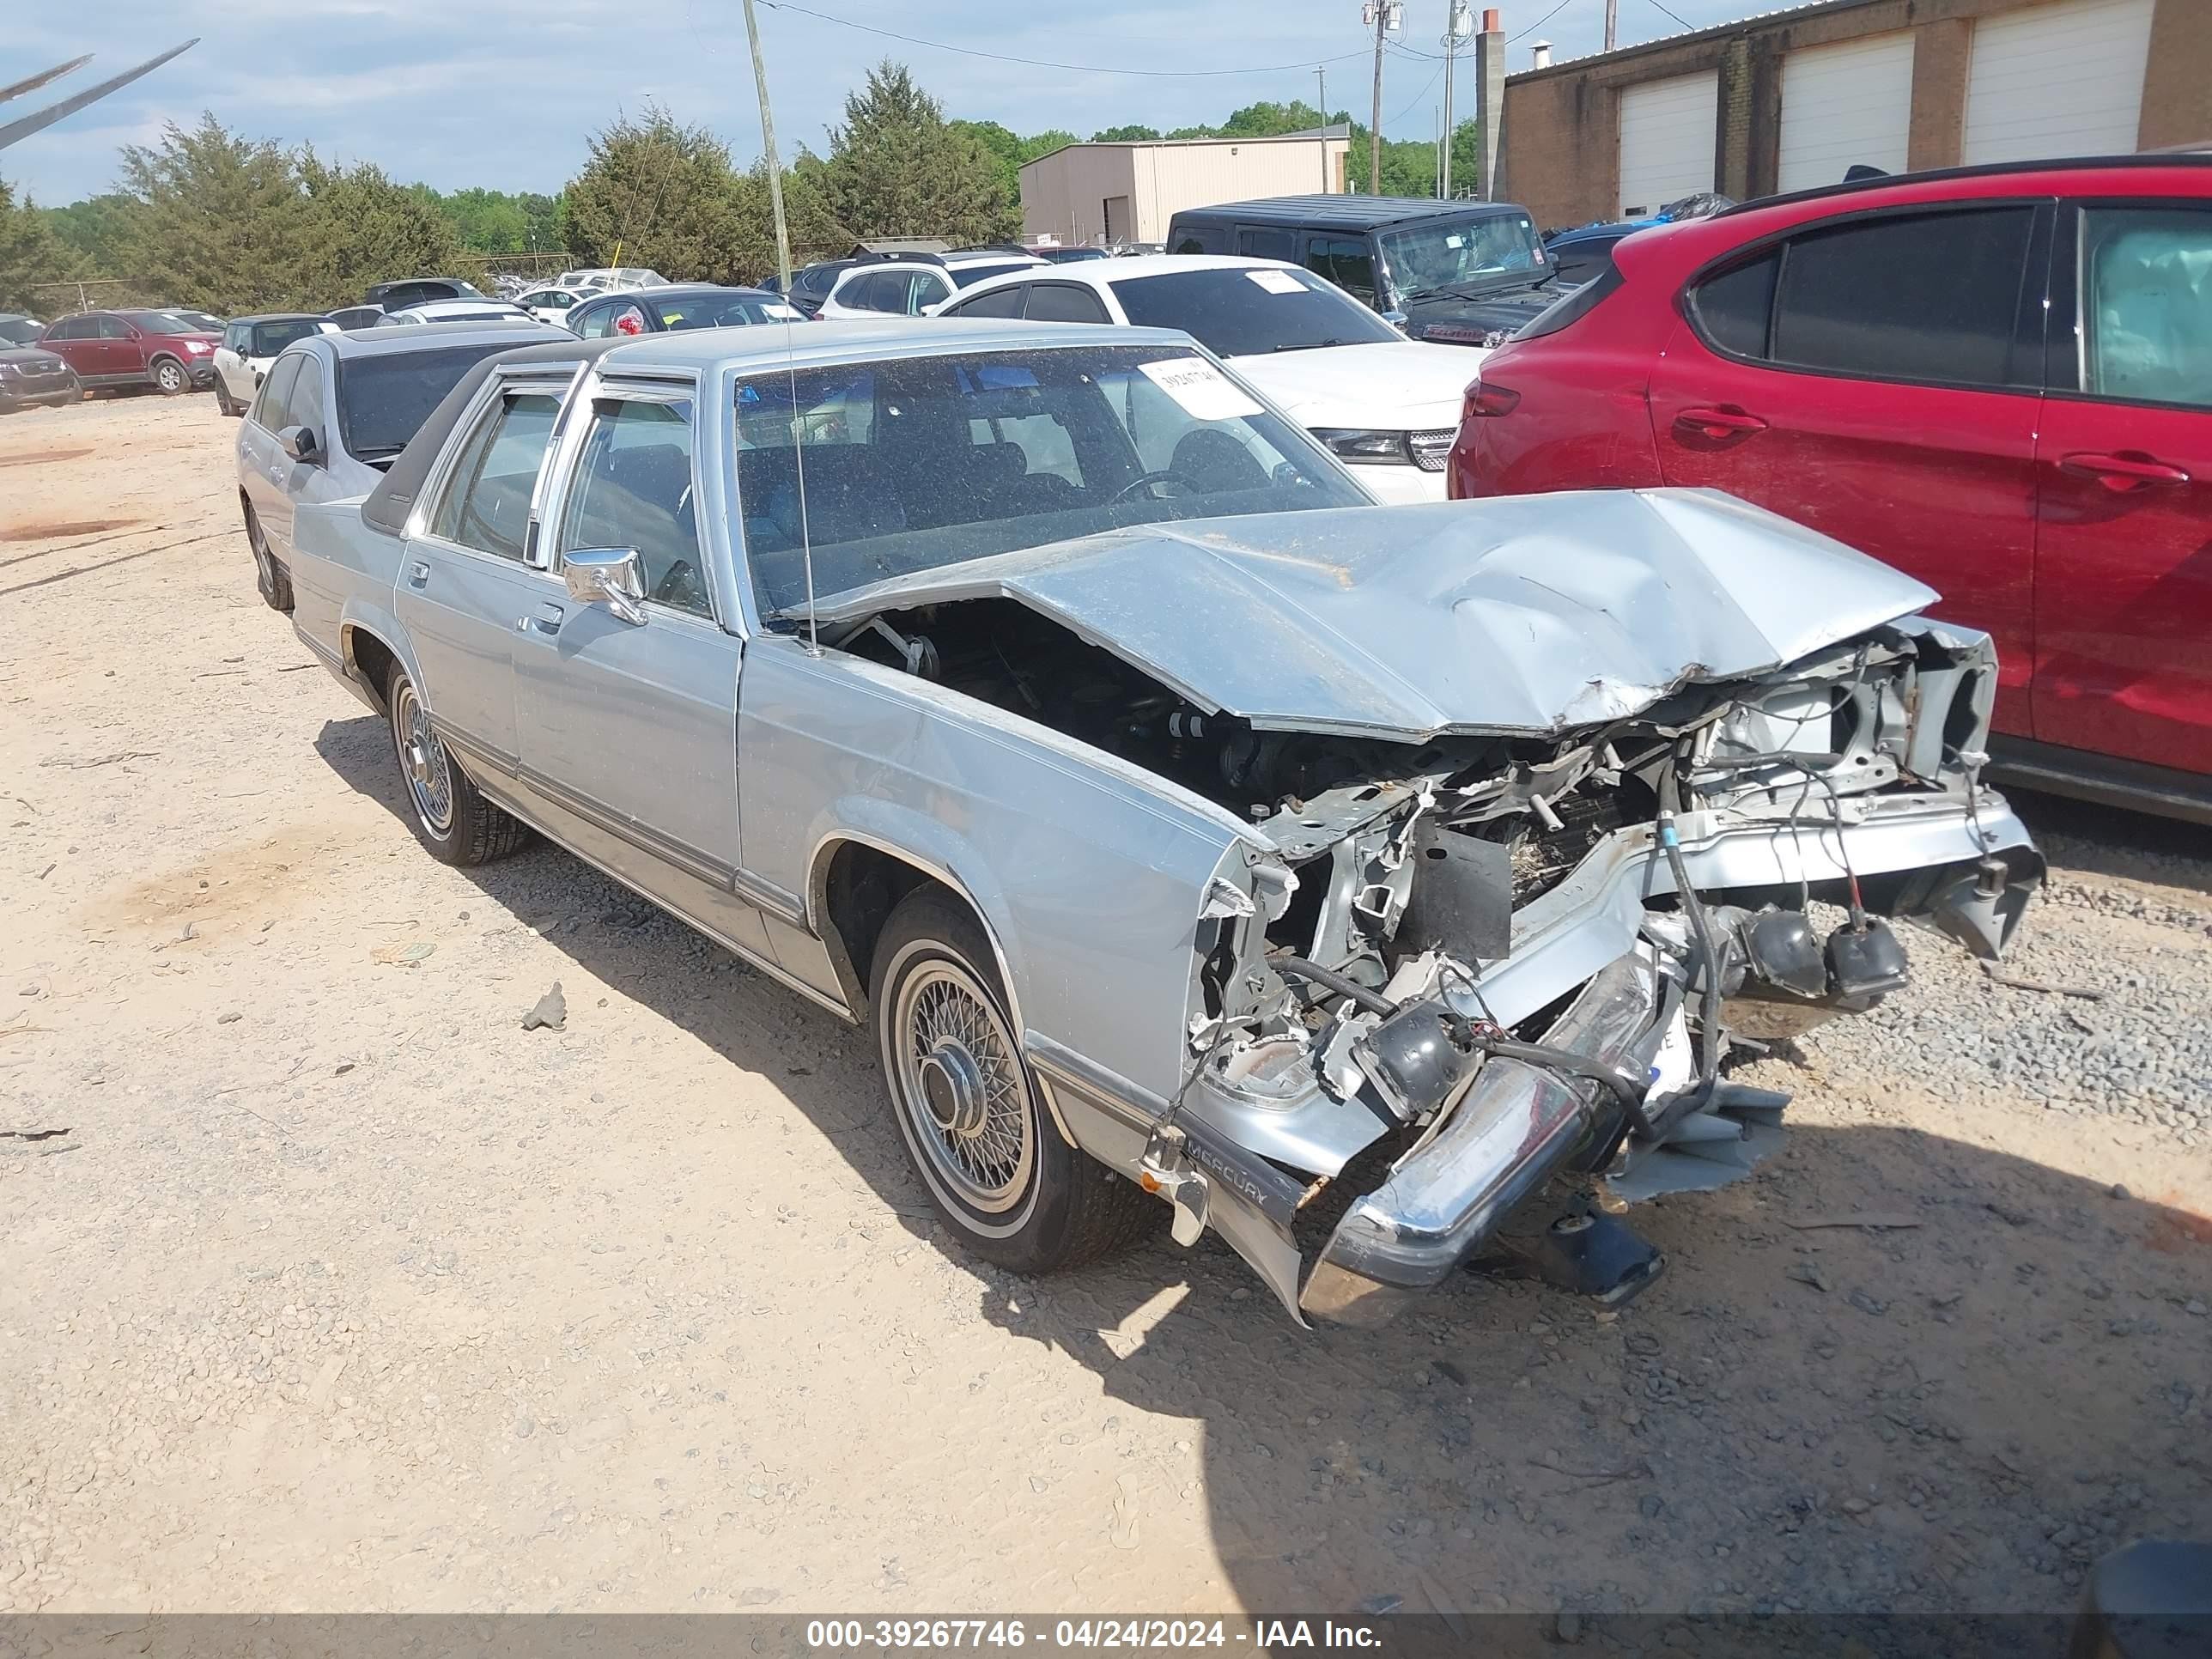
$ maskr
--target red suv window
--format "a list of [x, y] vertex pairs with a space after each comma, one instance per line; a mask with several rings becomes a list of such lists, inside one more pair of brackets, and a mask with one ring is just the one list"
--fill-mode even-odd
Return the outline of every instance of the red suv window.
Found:
[[1724, 353], [1790, 368], [1879, 380], [1970, 386], [2035, 385], [2039, 365], [2015, 347], [2035, 210], [2032, 204], [1884, 215], [1806, 231], [1700, 281], [1691, 292], [1690, 313], [1709, 344]]

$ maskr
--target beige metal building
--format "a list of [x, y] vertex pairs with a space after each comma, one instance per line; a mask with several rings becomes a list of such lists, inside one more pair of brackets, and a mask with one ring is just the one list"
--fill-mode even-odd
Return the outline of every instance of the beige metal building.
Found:
[[1242, 137], [1078, 143], [1064, 146], [1023, 166], [1019, 173], [1024, 236], [1069, 243], [1164, 240], [1171, 216], [1183, 209], [1272, 196], [1345, 191], [1349, 131], [1341, 126], [1276, 137]]
[[1672, 198], [1715, 188], [1740, 199], [1839, 182], [1854, 164], [1890, 171], [2165, 148], [2212, 141], [2212, 0], [1814, 0], [1810, 3], [1586, 58], [1532, 68], [1506, 78], [1499, 194], [1526, 204], [1544, 227], [1639, 215]]

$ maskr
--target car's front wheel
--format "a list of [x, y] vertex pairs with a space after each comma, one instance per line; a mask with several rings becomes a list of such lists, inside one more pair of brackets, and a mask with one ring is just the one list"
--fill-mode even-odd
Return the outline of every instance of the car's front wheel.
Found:
[[1164, 1210], [1133, 1184], [1066, 1143], [1044, 1111], [1040, 1086], [1024, 1060], [988, 939], [971, 911], [939, 889], [923, 888], [907, 896], [890, 917], [876, 949], [871, 980], [872, 1019], [898, 1131], [935, 1209], [961, 1243], [996, 1265], [1029, 1274], [1082, 1266], [1133, 1241], [1157, 1224]]
[[395, 752], [417, 834], [431, 854], [441, 862], [465, 868], [508, 855], [524, 843], [528, 830], [519, 820], [484, 799], [444, 747], [412, 683], [403, 669], [392, 668], [386, 687], [386, 707]]
[[165, 395], [178, 395], [188, 389], [189, 377], [183, 365], [174, 359], [162, 358], [154, 363], [151, 369], [151, 378], [155, 387]]

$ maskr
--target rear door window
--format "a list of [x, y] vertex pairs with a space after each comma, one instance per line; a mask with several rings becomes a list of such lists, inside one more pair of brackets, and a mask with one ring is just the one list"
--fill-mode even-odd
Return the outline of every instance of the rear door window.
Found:
[[1030, 291], [1029, 284], [1013, 284], [965, 301], [950, 309], [947, 314], [963, 317], [1018, 318], [1023, 315], [1024, 303]]
[[1308, 238], [1305, 265], [1370, 307], [1375, 302], [1376, 290], [1372, 255], [1364, 239], [1314, 235]]
[[1211, 224], [1190, 223], [1176, 228], [1172, 234], [1170, 252], [1182, 255], [1209, 254], [1224, 254], [1230, 252], [1230, 238], [1227, 228]]
[[432, 534], [459, 545], [519, 561], [523, 557], [531, 499], [559, 409], [559, 398], [550, 394], [508, 392], [483, 417], [455, 464], [430, 526]]
[[1029, 320], [1105, 325], [1112, 320], [1098, 297], [1087, 288], [1070, 283], [1041, 283], [1030, 287], [1027, 316]]
[[1895, 216], [1817, 230], [1792, 239], [1782, 252], [1771, 334], [1771, 359], [1778, 364], [1877, 379], [1993, 386], [2030, 381], [2012, 360], [2034, 210], [2019, 205]]
[[1239, 228], [1237, 237], [1237, 253], [1243, 256], [1291, 260], [1293, 257], [1293, 236], [1291, 231], [1285, 228], [1247, 227]]

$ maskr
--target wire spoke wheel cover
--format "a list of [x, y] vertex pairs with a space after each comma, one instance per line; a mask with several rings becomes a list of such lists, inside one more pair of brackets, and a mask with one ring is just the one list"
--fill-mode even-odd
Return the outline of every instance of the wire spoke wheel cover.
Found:
[[963, 1205], [986, 1216], [1000, 1216], [1021, 1205], [1032, 1188], [1037, 1159], [1037, 1115], [1016, 1042], [994, 1000], [963, 964], [934, 954], [899, 979], [889, 1033], [896, 1103], [928, 1176]]
[[427, 830], [441, 838], [451, 831], [454, 799], [450, 762], [410, 682], [402, 679], [398, 687], [392, 702], [392, 724], [401, 769], [416, 811]]

